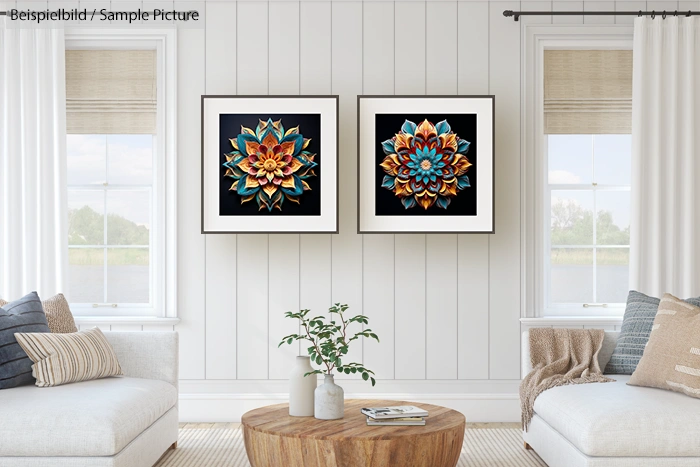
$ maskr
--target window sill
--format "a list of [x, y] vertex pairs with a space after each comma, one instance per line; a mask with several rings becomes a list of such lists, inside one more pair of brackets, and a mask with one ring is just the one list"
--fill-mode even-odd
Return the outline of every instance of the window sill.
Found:
[[74, 319], [77, 325], [117, 324], [130, 325], [164, 325], [173, 326], [180, 323], [180, 318], [160, 317], [150, 317], [128, 316], [74, 316]]
[[546, 317], [530, 318], [521, 318], [520, 321], [521, 325], [530, 327], [547, 326], [558, 326], [562, 325], [573, 326], [588, 326], [599, 325], [618, 326], [622, 324], [622, 316], [544, 316]]

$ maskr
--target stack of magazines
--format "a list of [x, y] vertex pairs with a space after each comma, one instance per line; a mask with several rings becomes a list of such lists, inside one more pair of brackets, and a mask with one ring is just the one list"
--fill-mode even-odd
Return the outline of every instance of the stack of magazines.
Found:
[[428, 412], [415, 406], [394, 406], [392, 407], [380, 407], [362, 408], [361, 413], [367, 416], [367, 426], [421, 426], [425, 425], [425, 419], [428, 415]]

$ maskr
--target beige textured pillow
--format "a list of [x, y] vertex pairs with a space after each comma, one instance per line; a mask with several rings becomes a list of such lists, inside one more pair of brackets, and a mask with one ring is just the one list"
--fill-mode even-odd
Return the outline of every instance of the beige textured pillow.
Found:
[[66, 334], [38, 333], [14, 333], [17, 341], [34, 363], [32, 367], [32, 374], [36, 379], [36, 385], [40, 387], [56, 386], [73, 382], [84, 381], [112, 376], [124, 375], [113, 349], [98, 327], [93, 329]]
[[641, 359], [628, 384], [636, 386], [654, 387], [683, 393], [692, 397], [700, 398], [700, 308], [690, 304], [669, 294], [665, 294], [661, 300], [648, 342]]
[[73, 333], [78, 331], [72, 314], [70, 310], [69, 305], [64, 295], [60, 293], [48, 299], [42, 300], [42, 304], [51, 333]]
[[[50, 298], [42, 301], [42, 305], [51, 333], [73, 333], [78, 331], [72, 314], [70, 310], [69, 305], [63, 294], [60, 293]], [[0, 308], [9, 302], [0, 298]]]

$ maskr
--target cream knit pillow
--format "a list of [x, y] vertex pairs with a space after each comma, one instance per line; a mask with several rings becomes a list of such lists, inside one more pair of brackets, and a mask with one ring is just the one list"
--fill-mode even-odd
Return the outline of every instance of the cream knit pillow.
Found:
[[32, 374], [36, 379], [36, 385], [40, 387], [56, 386], [69, 383], [122, 375], [123, 373], [113, 349], [98, 327], [93, 329], [66, 334], [40, 333], [14, 333], [17, 341], [34, 363], [32, 367]]
[[690, 304], [669, 294], [665, 294], [660, 303], [654, 322], [648, 343], [641, 359], [628, 384], [636, 386], [654, 387], [683, 393], [692, 397], [700, 398], [700, 308]]

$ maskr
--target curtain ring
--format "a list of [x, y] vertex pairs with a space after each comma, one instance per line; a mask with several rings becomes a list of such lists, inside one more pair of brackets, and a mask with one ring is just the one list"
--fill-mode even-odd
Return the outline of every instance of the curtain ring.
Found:
[[655, 19], [655, 10], [652, 10], [651, 18], [652, 20]]
[[674, 13], [674, 17], [677, 17], [678, 15], [678, 10], [675, 10]]
[[686, 16], [687, 17], [691, 17], [691, 10], [689, 10]]
[[642, 10], [639, 10], [638, 15], [638, 17], [642, 17]]
[[666, 10], [664, 10], [662, 15], [662, 19], [666, 19]]

